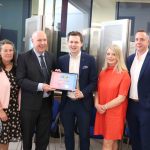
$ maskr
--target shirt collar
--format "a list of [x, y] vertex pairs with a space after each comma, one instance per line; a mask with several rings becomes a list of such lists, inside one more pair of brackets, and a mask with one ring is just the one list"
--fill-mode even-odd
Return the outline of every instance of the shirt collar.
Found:
[[34, 48], [33, 50], [38, 58], [39, 56], [43, 55], [44, 57], [44, 51], [42, 54], [37, 52]]
[[[140, 60], [144, 59], [146, 56], [148, 52], [148, 48], [140, 57]], [[137, 51], [136, 53], [136, 58], [138, 58]]]
[[71, 53], [69, 53], [70, 57], [73, 58], [80, 58], [81, 54], [81, 50], [76, 56], [71, 55]]

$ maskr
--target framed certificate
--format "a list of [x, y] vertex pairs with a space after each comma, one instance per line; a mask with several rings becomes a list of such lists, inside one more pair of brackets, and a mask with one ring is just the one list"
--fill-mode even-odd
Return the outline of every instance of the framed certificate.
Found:
[[76, 88], [77, 81], [78, 77], [78, 75], [74, 73], [70, 73], [56, 72], [52, 72], [51, 76], [50, 85], [51, 87], [56, 89], [61, 90], [74, 91]]

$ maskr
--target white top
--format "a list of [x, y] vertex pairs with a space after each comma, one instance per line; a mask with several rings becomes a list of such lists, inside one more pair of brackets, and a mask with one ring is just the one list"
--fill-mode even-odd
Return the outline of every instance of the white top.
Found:
[[[79, 78], [79, 71], [80, 65], [81, 51], [80, 52], [77, 56], [73, 56], [70, 54], [69, 69], [69, 73], [74, 73], [78, 74], [78, 76]], [[72, 99], [76, 99], [74, 93], [75, 92], [68, 92], [67, 95], [69, 97]], [[78, 79], [77, 83], [77, 87], [79, 90], [79, 79]]]
[[129, 98], [133, 99], [138, 101], [139, 100], [138, 93], [138, 83], [139, 77], [141, 70], [143, 64], [146, 56], [148, 52], [148, 49], [146, 52], [139, 57], [138, 57], [136, 52], [136, 55], [133, 61], [130, 71], [131, 79], [131, 83], [129, 95]]

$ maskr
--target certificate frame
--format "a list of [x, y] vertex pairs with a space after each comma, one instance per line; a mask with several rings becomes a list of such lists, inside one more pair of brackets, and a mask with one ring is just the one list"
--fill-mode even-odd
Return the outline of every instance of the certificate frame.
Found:
[[75, 91], [77, 84], [78, 74], [72, 73], [57, 72], [53, 71], [51, 75], [50, 86], [55, 89], [60, 90]]

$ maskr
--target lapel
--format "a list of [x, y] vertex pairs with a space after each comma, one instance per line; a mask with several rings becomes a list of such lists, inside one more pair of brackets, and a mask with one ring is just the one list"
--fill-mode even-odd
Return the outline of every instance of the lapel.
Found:
[[66, 57], [65, 61], [64, 70], [65, 72], [69, 72], [69, 65], [70, 57], [69, 53]]
[[48, 54], [48, 52], [45, 52], [44, 55], [47, 68], [48, 72], [48, 74], [50, 74], [51, 68], [48, 66], [51, 66], [50, 57]]
[[128, 65], [128, 69], [130, 72], [131, 66], [135, 57], [135, 53], [130, 59], [129, 62], [130, 63], [126, 65]]
[[81, 51], [81, 56], [79, 69], [79, 77], [82, 73], [82, 69], [84, 65], [85, 59], [84, 55]]
[[38, 59], [36, 55], [32, 49], [31, 52], [31, 56], [32, 62], [33, 62], [35, 67], [33, 68], [37, 68], [41, 74], [43, 77], [43, 75], [40, 64], [39, 63]]
[[139, 79], [139, 81], [142, 76], [147, 66], [148, 65], [150, 64], [148, 64], [150, 60], [150, 52], [148, 50], [148, 52], [145, 59], [140, 72]]

